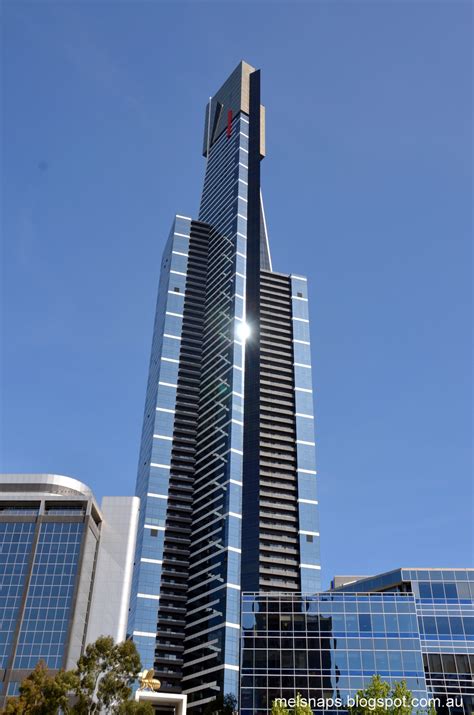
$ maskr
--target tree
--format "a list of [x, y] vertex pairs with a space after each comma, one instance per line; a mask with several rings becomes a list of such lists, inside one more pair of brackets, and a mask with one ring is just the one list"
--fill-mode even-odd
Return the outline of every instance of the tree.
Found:
[[35, 668], [22, 682], [19, 688], [19, 697], [8, 698], [7, 703], [3, 711], [7, 715], [51, 715], [57, 713], [60, 708], [65, 715], [72, 712], [69, 705], [70, 693], [78, 686], [78, 678], [72, 671], [60, 671], [54, 675], [49, 674], [46, 663], [42, 660], [37, 663]]
[[[378, 675], [374, 675], [369, 684], [365, 689], [357, 691], [356, 696], [356, 704], [348, 708], [350, 715], [410, 715], [413, 711], [412, 701], [413, 697], [404, 680], [395, 683], [391, 686]], [[434, 707], [431, 705], [428, 710], [428, 715], [436, 715]]]
[[273, 701], [272, 706], [271, 715], [312, 715], [312, 709], [306, 698], [303, 698], [299, 692], [298, 692], [294, 699], [295, 703], [294, 708], [290, 710], [283, 703], [281, 700], [277, 699]]
[[[379, 675], [374, 675], [366, 689], [357, 691], [355, 698], [356, 704], [348, 707], [349, 715], [411, 715], [413, 711], [412, 704], [412, 694], [403, 680], [392, 685], [382, 680]], [[279, 699], [273, 701], [271, 715], [311, 715], [312, 711], [309, 703], [298, 693], [294, 699], [286, 701], [296, 705], [291, 710]], [[434, 707], [430, 706], [427, 715], [436, 715]]]
[[[389, 710], [384, 704], [378, 705], [377, 702], [379, 700], [384, 702], [389, 698], [391, 689], [389, 683], [383, 681], [379, 675], [374, 675], [368, 686], [362, 690], [358, 690], [355, 696], [356, 704], [348, 708], [350, 715], [388, 715]], [[366, 706], [364, 701], [368, 701]]]
[[280, 700], [276, 699], [277, 700], [274, 700], [272, 704], [271, 715], [289, 715], [289, 711], [287, 707], [286, 706], [282, 704]]
[[223, 700], [223, 704], [222, 713], [225, 715], [231, 715], [235, 712], [237, 712], [237, 697], [233, 694], [229, 693], [224, 696]]
[[231, 693], [224, 695], [220, 694], [210, 703], [206, 707], [204, 711], [204, 715], [231, 715], [235, 712], [237, 712], [237, 699], [235, 695]]
[[73, 671], [59, 671], [54, 676], [50, 674], [44, 661], [40, 661], [32, 672], [21, 682], [19, 697], [9, 697], [6, 705], [2, 712], [6, 715], [58, 715], [59, 710], [63, 715], [91, 715], [102, 712], [119, 715], [152, 715], [154, 711], [150, 703], [130, 701], [132, 686], [141, 668], [140, 658], [133, 642], [127, 641], [117, 644], [109, 637], [102, 636], [94, 643], [88, 645]]
[[154, 709], [151, 703], [143, 701], [139, 702], [131, 700], [127, 700], [120, 705], [116, 711], [118, 715], [154, 715]]
[[312, 715], [312, 710], [307, 700], [305, 700], [306, 704], [302, 704], [301, 701], [302, 697], [300, 693], [297, 693], [295, 707], [293, 711], [292, 710], [293, 715]]
[[78, 685], [75, 690], [77, 698], [73, 712], [78, 715], [90, 715], [104, 710], [109, 713], [118, 713], [123, 705], [130, 697], [132, 693], [132, 686], [141, 668], [141, 663], [135, 644], [129, 640], [115, 645], [112, 637], [103, 636], [87, 646], [84, 653], [79, 659], [75, 672], [78, 678]]

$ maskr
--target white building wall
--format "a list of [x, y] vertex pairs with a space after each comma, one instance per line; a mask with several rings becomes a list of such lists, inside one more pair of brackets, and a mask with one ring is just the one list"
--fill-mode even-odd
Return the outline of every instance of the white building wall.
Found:
[[140, 501], [138, 497], [103, 497], [101, 507], [103, 517], [92, 598], [86, 639], [86, 643], [94, 642], [101, 635], [112, 636], [117, 643], [125, 640], [127, 624], [129, 603]]

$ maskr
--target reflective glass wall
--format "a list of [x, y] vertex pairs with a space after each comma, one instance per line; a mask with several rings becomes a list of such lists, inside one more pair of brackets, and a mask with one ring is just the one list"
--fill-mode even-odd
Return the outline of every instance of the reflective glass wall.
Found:
[[[96, 509], [87, 498], [73, 499], [72, 495], [65, 499], [39, 497], [35, 503], [31, 490], [22, 500], [22, 474], [11, 488], [19, 493], [0, 494], [0, 676], [2, 684], [0, 692], [0, 706], [3, 696], [15, 694], [22, 679], [32, 671], [41, 658], [51, 670], [72, 667], [82, 648], [87, 627], [88, 607], [94, 577], [93, 564], [99, 540], [100, 518]], [[51, 486], [53, 480], [74, 482], [68, 478], [47, 476], [42, 490], [61, 490], [60, 486]], [[91, 551], [92, 559], [84, 558]], [[3, 482], [2, 487], [8, 490], [8, 485]]]
[[313, 596], [282, 594], [243, 594], [242, 606], [241, 714], [268, 713], [275, 698], [291, 699], [299, 692], [304, 698], [344, 700], [367, 685], [374, 674], [379, 673], [388, 683], [404, 679], [415, 697], [426, 697], [427, 692], [419, 640], [415, 601], [411, 594], [370, 595], [358, 594], [317, 594]]

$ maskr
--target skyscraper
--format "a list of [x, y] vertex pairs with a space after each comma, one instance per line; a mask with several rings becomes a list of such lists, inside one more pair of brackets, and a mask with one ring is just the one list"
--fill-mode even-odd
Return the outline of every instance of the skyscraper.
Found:
[[136, 490], [141, 506], [128, 628], [146, 667], [154, 666], [164, 693], [187, 693], [188, 708], [197, 714], [220, 694], [239, 694], [240, 591], [316, 592], [320, 586], [319, 545], [307, 283], [304, 277], [273, 272], [260, 185], [260, 163], [265, 154], [265, 112], [260, 100], [260, 72], [242, 61], [206, 106], [203, 153], [207, 163], [198, 221], [176, 214], [163, 255], [150, 362]]

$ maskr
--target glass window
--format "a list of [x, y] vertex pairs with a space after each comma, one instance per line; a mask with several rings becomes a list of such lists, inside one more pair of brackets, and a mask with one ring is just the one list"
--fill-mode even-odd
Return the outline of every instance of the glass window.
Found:
[[305, 364], [311, 364], [311, 353], [310, 346], [305, 344], [299, 343], [294, 343], [293, 350], [294, 348], [294, 362]]
[[370, 650], [366, 651], [362, 651], [362, 666], [364, 671], [375, 671], [375, 658], [374, 653]]
[[419, 661], [418, 654], [413, 651], [404, 650], [402, 655], [403, 663], [403, 668], [405, 672], [414, 671], [419, 669], [421, 665]]
[[307, 301], [303, 300], [292, 300], [292, 309], [293, 317], [308, 318], [308, 306]]
[[297, 461], [299, 469], [303, 469], [315, 471], [316, 470], [315, 453], [315, 449], [313, 445], [297, 444]]
[[347, 614], [346, 617], [346, 626], [347, 632], [351, 632], [353, 633], [358, 631], [359, 630], [358, 625], [358, 619], [356, 615]]
[[396, 614], [385, 613], [385, 617], [386, 629], [388, 633], [397, 633], [398, 631], [398, 622]]
[[463, 620], [464, 622], [464, 628], [466, 635], [474, 635], [474, 618], [465, 617]]
[[417, 585], [419, 586], [419, 590], [420, 598], [432, 598], [431, 584], [428, 582], [421, 582]]
[[429, 616], [425, 616], [422, 618], [423, 632], [428, 635], [437, 635], [436, 618]]
[[456, 664], [458, 673], [463, 674], [469, 674], [470, 672], [468, 655], [463, 654], [455, 655]]
[[302, 473], [298, 473], [298, 497], [304, 499], [317, 500], [317, 481], [315, 475], [309, 475]]
[[398, 672], [402, 671], [402, 655], [400, 651], [389, 651], [389, 656], [390, 670], [393, 671]]
[[458, 582], [457, 585], [458, 598], [461, 599], [470, 599], [471, 595], [470, 592], [469, 583], [467, 582]]
[[411, 616], [408, 614], [402, 614], [398, 613], [398, 619], [400, 632], [405, 633], [412, 632], [412, 625]]
[[454, 635], [462, 635], [464, 634], [463, 627], [463, 622], [461, 617], [449, 617], [451, 633]]
[[436, 618], [437, 622], [438, 633], [441, 635], [450, 635], [449, 621], [449, 617], [441, 617], [439, 616]]
[[428, 654], [429, 670], [433, 673], [442, 673], [443, 671], [441, 659], [441, 654]]
[[444, 583], [445, 594], [446, 598], [448, 598], [457, 599], [458, 597], [456, 585], [455, 583]]
[[441, 581], [440, 583], [432, 583], [431, 586], [433, 597], [433, 598], [444, 599], [445, 597], [444, 585]]
[[371, 618], [373, 631], [380, 633], [384, 633], [385, 631], [385, 627], [384, 618], [382, 614], [374, 614], [373, 612]]
[[362, 670], [361, 656], [360, 651], [348, 651], [348, 660], [349, 670]]
[[307, 418], [298, 416], [296, 419], [297, 437], [298, 440], [314, 442], [314, 418]]
[[176, 271], [185, 273], [187, 268], [187, 256], [180, 255], [173, 253], [171, 261], [171, 268]]
[[453, 654], [442, 654], [443, 669], [445, 673], [457, 673], [456, 669], [455, 658]]
[[304, 367], [296, 365], [294, 369], [295, 379], [295, 386], [310, 389], [312, 388], [312, 380], [311, 367]]
[[293, 320], [293, 336], [295, 340], [301, 340], [309, 342], [310, 338], [309, 331], [309, 323], [301, 320]]

